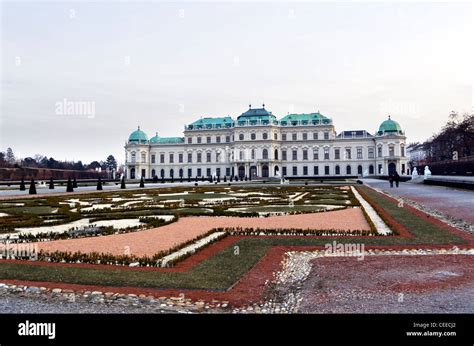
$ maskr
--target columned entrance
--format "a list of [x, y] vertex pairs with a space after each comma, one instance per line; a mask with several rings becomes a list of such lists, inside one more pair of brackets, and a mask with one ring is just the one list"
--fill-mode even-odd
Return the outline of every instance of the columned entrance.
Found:
[[280, 167], [276, 166], [274, 168], [274, 176], [279, 176], [279, 168]]

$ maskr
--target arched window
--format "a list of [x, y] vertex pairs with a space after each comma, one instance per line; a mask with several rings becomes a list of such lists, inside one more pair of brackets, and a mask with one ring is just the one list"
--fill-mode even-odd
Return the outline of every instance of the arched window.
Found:
[[134, 163], [136, 162], [136, 154], [137, 153], [133, 152], [131, 154], [131, 162]]
[[391, 157], [395, 156], [394, 151], [395, 148], [393, 144], [391, 145], [389, 145], [389, 156], [391, 156]]
[[183, 169], [181, 169], [183, 168], [179, 169], [179, 177], [183, 177]]
[[251, 140], [256, 140], [256, 134], [255, 133], [251, 133]]
[[363, 173], [363, 169], [361, 165], [358, 165], [358, 175], [362, 175]]
[[141, 159], [142, 163], [145, 163], [146, 161], [146, 154], [147, 153], [143, 152], [141, 154]]
[[244, 158], [244, 154], [243, 150], [240, 150], [239, 153], [239, 160], [243, 160]]
[[174, 170], [172, 169], [170, 169], [170, 177], [174, 177]]
[[267, 140], [268, 139], [268, 135], [265, 131], [265, 133], [263, 133], [263, 140]]
[[278, 139], [278, 135], [275, 131], [274, 136], [274, 140], [277, 140]]
[[160, 175], [163, 179], [165, 175], [165, 173], [164, 169], [161, 169], [160, 174]]
[[244, 134], [239, 134], [239, 140], [244, 140]]
[[156, 174], [156, 173], [155, 169], [152, 169], [151, 173], [151, 177], [154, 178]]
[[369, 167], [369, 174], [374, 174], [374, 167], [375, 166], [371, 165]]
[[338, 175], [340, 174], [340, 169], [339, 165], [336, 165], [335, 170], [335, 174]]
[[402, 144], [400, 148], [401, 150], [401, 156], [404, 157], [405, 155], [405, 146]]
[[352, 166], [348, 165], [346, 167], [346, 174], [349, 175], [351, 174], [351, 167]]
[[278, 151], [279, 150], [275, 149], [274, 154], [274, 159], [277, 160], [278, 160]]
[[264, 159], [268, 159], [268, 151], [267, 149], [263, 149], [262, 154], [262, 158]]

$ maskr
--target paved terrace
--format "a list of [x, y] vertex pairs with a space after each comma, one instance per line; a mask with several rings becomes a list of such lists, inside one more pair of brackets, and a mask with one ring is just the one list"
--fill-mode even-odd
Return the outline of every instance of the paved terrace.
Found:
[[[395, 197], [402, 197], [424, 205], [429, 208], [440, 212], [466, 221], [474, 225], [474, 193], [473, 191], [441, 186], [437, 186], [405, 182], [401, 182], [399, 188], [394, 187], [390, 188], [389, 182], [385, 180], [371, 179], [363, 179], [364, 183], [372, 187], [377, 188]], [[474, 177], [458, 177], [461, 179], [470, 179], [474, 181]]]

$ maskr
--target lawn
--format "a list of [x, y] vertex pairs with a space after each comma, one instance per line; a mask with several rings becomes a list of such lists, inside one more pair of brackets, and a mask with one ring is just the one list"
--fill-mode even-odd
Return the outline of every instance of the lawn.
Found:
[[[447, 244], [458, 245], [466, 243], [464, 239], [418, 216], [405, 208], [399, 208], [396, 202], [385, 198], [370, 188], [358, 186], [371, 199], [372, 203], [377, 204], [401, 224], [407, 227], [413, 237], [409, 238], [392, 236], [363, 238], [351, 237], [310, 238], [306, 237], [280, 237], [243, 238], [231, 246], [217, 253], [193, 267], [187, 272], [162, 272], [131, 270], [83, 268], [56, 266], [39, 266], [26, 264], [0, 263], [0, 279], [11, 279], [89, 284], [104, 286], [130, 286], [160, 288], [191, 289], [225, 290], [232, 286], [262, 258], [270, 247], [279, 245], [292, 246], [323, 246], [329, 242], [336, 241], [342, 243], [363, 243], [367, 246], [374, 245], [415, 245], [428, 244], [435, 245]], [[234, 255], [234, 246], [238, 246], [239, 254]]]

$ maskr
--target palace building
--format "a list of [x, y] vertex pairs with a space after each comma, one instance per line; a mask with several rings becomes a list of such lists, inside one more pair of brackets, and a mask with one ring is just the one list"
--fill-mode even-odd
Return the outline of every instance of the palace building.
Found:
[[331, 119], [319, 113], [289, 114], [279, 119], [266, 109], [264, 104], [262, 108], [250, 108], [235, 119], [229, 116], [223, 117], [204, 117], [184, 127], [184, 137], [160, 137], [157, 132], [151, 139], [139, 128], [131, 133], [125, 145], [126, 161], [126, 178], [130, 179], [151, 178], [155, 177], [168, 179], [173, 178], [232, 176], [259, 178], [284, 177], [319, 178], [331, 176], [369, 176], [386, 175], [394, 170], [401, 174], [406, 174], [405, 134], [398, 123], [390, 118], [382, 122], [374, 135], [364, 130], [353, 130], [337, 132]]

